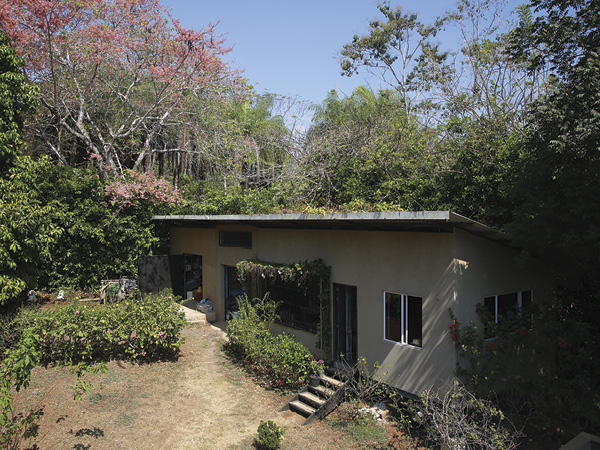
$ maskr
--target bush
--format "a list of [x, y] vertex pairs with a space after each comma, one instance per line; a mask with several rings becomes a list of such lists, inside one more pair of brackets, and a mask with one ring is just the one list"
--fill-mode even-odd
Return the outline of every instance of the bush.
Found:
[[141, 359], [161, 358], [173, 356], [178, 352], [181, 342], [180, 332], [185, 323], [185, 319], [169, 290], [155, 295], [147, 295], [142, 298], [127, 298], [118, 303], [107, 305], [85, 305], [76, 301], [71, 303], [56, 306], [54, 310], [40, 309], [27, 309], [18, 317], [19, 327], [28, 330], [31, 334], [39, 337], [39, 347], [43, 364], [62, 360], [69, 364], [96, 360], [117, 359]]
[[245, 296], [238, 298], [239, 313], [238, 318], [229, 322], [227, 328], [229, 340], [226, 348], [231, 354], [249, 364], [257, 371], [267, 376], [273, 385], [296, 388], [307, 382], [309, 377], [320, 364], [303, 344], [295, 341], [293, 336], [288, 334], [273, 335], [270, 331], [270, 327], [276, 316], [277, 303], [269, 299], [268, 294], [262, 299], [255, 299], [251, 301]]
[[500, 410], [488, 400], [478, 398], [467, 390], [459, 381], [446, 390], [440, 391], [429, 390], [424, 392], [418, 401], [412, 402], [412, 414], [424, 429], [426, 441], [432, 445], [440, 445], [447, 448], [459, 448], [467, 450], [513, 450], [518, 447], [518, 438], [522, 435], [511, 424]]
[[274, 450], [279, 449], [284, 435], [284, 429], [276, 425], [273, 421], [270, 420], [266, 422], [261, 421], [258, 430], [258, 436], [256, 440], [256, 448], [263, 450]]

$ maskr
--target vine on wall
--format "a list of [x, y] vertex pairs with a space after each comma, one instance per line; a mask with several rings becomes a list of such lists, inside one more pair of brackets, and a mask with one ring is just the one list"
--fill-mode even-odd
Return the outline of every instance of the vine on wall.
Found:
[[324, 350], [329, 350], [331, 338], [330, 287], [330, 278], [331, 268], [325, 264], [323, 260], [318, 259], [311, 261], [302, 261], [287, 265], [270, 263], [256, 260], [248, 260], [240, 261], [236, 266], [238, 278], [248, 296], [252, 298], [260, 296], [259, 287], [259, 281], [263, 279], [271, 283], [279, 281], [286, 283], [296, 283], [299, 291], [305, 294], [313, 281], [317, 280], [319, 287], [320, 321], [317, 327], [317, 347]]

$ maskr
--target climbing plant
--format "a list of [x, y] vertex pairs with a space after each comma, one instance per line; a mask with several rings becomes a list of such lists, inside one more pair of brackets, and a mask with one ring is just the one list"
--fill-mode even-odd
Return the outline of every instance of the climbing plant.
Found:
[[316, 282], [319, 290], [317, 296], [319, 300], [319, 322], [317, 326], [317, 347], [325, 350], [330, 348], [331, 332], [331, 318], [329, 296], [330, 298], [330, 278], [331, 268], [325, 264], [323, 260], [319, 259], [311, 261], [302, 261], [288, 265], [271, 263], [257, 260], [243, 260], [236, 265], [238, 277], [248, 297], [260, 297], [260, 281], [264, 280], [271, 285], [280, 282], [296, 284], [299, 292], [306, 294], [309, 288]]

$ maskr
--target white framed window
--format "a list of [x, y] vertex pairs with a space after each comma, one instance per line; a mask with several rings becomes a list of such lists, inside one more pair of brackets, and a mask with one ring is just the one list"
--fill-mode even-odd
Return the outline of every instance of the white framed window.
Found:
[[387, 340], [417, 347], [422, 347], [423, 340], [422, 333], [422, 298], [413, 296], [388, 292], [384, 292], [384, 338]]
[[[504, 321], [510, 320], [520, 322], [524, 328], [531, 329], [533, 322], [532, 307], [533, 295], [531, 289], [522, 291], [505, 294], [486, 297], [484, 300], [484, 309], [490, 321], [498, 325], [502, 325]], [[491, 338], [495, 336], [494, 330], [486, 324], [484, 332], [485, 338]]]

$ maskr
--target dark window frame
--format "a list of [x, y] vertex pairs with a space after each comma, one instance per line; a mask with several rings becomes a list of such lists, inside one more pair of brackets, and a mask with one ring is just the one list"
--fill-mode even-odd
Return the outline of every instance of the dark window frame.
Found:
[[223, 230], [219, 230], [219, 246], [228, 247], [245, 248], [252, 249], [252, 232], [248, 231], [241, 231]]

